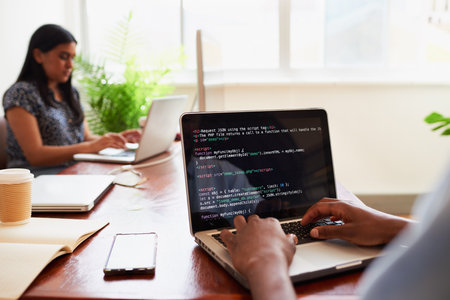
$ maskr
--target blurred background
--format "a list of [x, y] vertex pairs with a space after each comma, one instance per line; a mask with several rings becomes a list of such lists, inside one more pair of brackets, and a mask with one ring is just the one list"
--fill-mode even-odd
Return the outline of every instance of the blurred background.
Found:
[[[47, 23], [60, 24], [74, 34], [78, 41], [77, 52], [101, 62], [104, 58], [106, 45], [118, 23], [132, 14], [129, 28], [137, 38], [132, 41], [133, 50], [143, 63], [153, 66], [167, 66], [171, 71], [163, 80], [175, 88], [173, 93], [187, 93], [195, 97], [197, 89], [195, 33], [200, 28], [204, 36], [203, 51], [207, 110], [279, 109], [319, 107], [327, 109], [329, 117], [333, 155], [337, 180], [366, 201], [381, 209], [396, 213], [407, 212], [416, 196], [428, 192], [450, 161], [450, 138], [431, 131], [432, 127], [422, 120], [434, 110], [450, 117], [450, 20], [449, 1], [437, 0], [129, 0], [0, 0], [0, 95], [14, 83], [22, 66], [30, 36], [41, 25]], [[108, 68], [112, 73], [120, 71], [120, 67], [110, 64]]]

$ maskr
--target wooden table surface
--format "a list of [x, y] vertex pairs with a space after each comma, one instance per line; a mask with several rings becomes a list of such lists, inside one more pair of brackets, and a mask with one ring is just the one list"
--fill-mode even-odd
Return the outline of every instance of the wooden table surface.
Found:
[[[23, 295], [23, 299], [83, 299], [87, 298], [108, 299], [251, 299], [250, 294], [231, 277], [195, 243], [189, 229], [182, 158], [179, 150], [180, 146], [178, 142], [172, 148], [172, 152], [178, 152], [174, 158], [162, 164], [140, 169], [148, 179], [140, 189], [115, 185], [91, 211], [86, 213], [33, 213], [33, 217], [49, 217], [108, 220], [110, 224], [84, 242], [71, 254], [62, 256], [52, 261], [33, 282]], [[143, 275], [104, 277], [103, 269], [114, 234], [118, 233], [155, 231], [158, 235], [158, 244], [156, 270], [154, 275]], [[298, 296], [303, 299], [356, 299], [355, 290], [361, 275], [361, 270], [294, 285]], [[62, 174], [105, 174], [121, 165], [111, 164], [80, 162], [62, 172]], [[342, 197], [350, 199], [354, 196], [338, 185], [338, 194]], [[165, 153], [151, 160], [157, 160], [169, 154]]]

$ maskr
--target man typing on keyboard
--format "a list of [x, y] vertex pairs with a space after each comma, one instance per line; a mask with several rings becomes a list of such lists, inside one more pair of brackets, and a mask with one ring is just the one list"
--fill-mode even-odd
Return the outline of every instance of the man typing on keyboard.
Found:
[[[226, 245], [232, 257], [233, 263], [237, 270], [243, 274], [248, 280], [253, 299], [297, 299], [293, 287], [289, 280], [288, 269], [293, 258], [298, 240], [294, 234], [286, 234], [278, 220], [271, 218], [260, 219], [257, 215], [252, 215], [247, 220], [242, 216], [235, 217], [234, 222], [236, 230], [235, 235], [228, 230], [223, 230], [220, 236]], [[330, 222], [337, 222], [338, 226], [324, 223], [309, 230], [311, 238], [324, 239], [339, 238], [360, 245], [380, 245], [388, 243], [408, 224], [414, 221], [381, 212], [368, 207], [361, 203], [348, 202], [334, 199], [325, 198], [315, 204], [307, 211], [302, 219], [301, 223], [302, 227], [328, 217]]]

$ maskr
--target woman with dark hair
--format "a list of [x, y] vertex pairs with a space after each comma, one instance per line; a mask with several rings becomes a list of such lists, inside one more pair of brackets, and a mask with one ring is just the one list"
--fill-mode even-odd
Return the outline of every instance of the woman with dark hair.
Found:
[[4, 94], [3, 103], [6, 118], [8, 122], [7, 131], [7, 140], [8, 168], [17, 167], [28, 168], [36, 174], [43, 173], [55, 173], [73, 163], [72, 157], [76, 153], [95, 153], [107, 147], [124, 148], [126, 142], [137, 142], [141, 134], [136, 130], [130, 130], [120, 133], [109, 133], [102, 136], [96, 136], [91, 133], [85, 120], [78, 92], [71, 84], [73, 61], [77, 42], [71, 33], [60, 26], [52, 24], [42, 26], [35, 31], [31, 38], [23, 67], [17, 80]]

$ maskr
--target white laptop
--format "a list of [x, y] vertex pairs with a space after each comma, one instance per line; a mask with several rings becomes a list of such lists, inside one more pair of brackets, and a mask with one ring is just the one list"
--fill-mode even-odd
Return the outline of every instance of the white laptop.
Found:
[[136, 163], [166, 151], [172, 144], [175, 138], [178, 128], [178, 120], [180, 116], [184, 111], [188, 97], [187, 95], [180, 95], [176, 96], [171, 96], [153, 99], [142, 133], [142, 136], [139, 145], [131, 145], [129, 150], [108, 148], [102, 150], [98, 153], [79, 153], [74, 155], [74, 160], [88, 161], [118, 163], [122, 163], [127, 164]]
[[112, 187], [115, 176], [111, 175], [40, 175], [34, 179], [32, 187], [32, 212], [82, 212], [91, 210], [94, 206]]
[[[232, 228], [233, 218], [237, 215], [247, 216], [257, 214], [262, 217], [274, 217], [280, 220], [283, 226], [300, 221], [303, 215], [310, 206], [324, 197], [336, 197], [336, 191], [326, 111], [319, 109], [303, 110], [234, 112], [186, 113], [181, 118], [183, 152], [191, 234], [195, 237], [195, 241], [244, 286], [248, 287], [246, 280], [233, 266], [229, 253], [219, 240], [220, 229]], [[291, 224], [291, 229], [284, 229], [288, 233], [296, 233], [300, 240], [296, 253], [289, 271], [293, 282], [301, 281], [363, 267], [379, 254], [380, 247], [359, 247], [341, 240], [318, 241], [309, 237], [310, 228], [306, 229], [305, 239], [300, 238], [302, 234], [291, 230], [300, 230], [299, 224]], [[323, 222], [332, 222], [328, 219]]]

